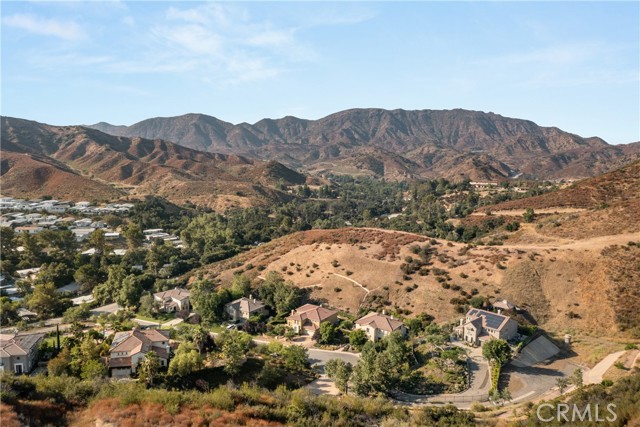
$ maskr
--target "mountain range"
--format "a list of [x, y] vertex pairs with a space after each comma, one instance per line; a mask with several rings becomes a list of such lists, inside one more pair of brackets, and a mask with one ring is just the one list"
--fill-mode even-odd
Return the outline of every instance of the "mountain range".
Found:
[[277, 183], [303, 184], [306, 177], [276, 162], [255, 160], [235, 155], [209, 153], [198, 151], [158, 139], [133, 138], [114, 136], [82, 126], [52, 126], [22, 119], [3, 117], [1, 138], [2, 146], [1, 174], [3, 195], [26, 198], [47, 195], [61, 199], [111, 200], [129, 195], [156, 194], [178, 203], [190, 202], [222, 210], [232, 207], [245, 207], [261, 201], [285, 200], [291, 197], [275, 188]]
[[275, 120], [263, 119], [254, 124], [242, 123], [235, 125], [204, 114], [187, 114], [182, 116], [151, 118], [129, 126], [116, 126], [103, 122], [88, 126], [112, 135], [166, 140], [200, 151], [240, 155], [263, 160], [276, 160], [289, 167], [311, 174], [334, 173], [363, 174], [392, 179], [407, 179], [424, 177], [469, 178], [476, 181], [509, 179], [516, 176], [535, 179], [578, 178], [596, 175], [623, 165], [640, 157], [640, 142], [623, 145], [611, 145], [596, 136], [586, 138], [552, 127], [541, 127], [531, 121], [504, 117], [498, 114], [464, 110], [415, 110], [352, 109], [333, 114], [318, 120], [306, 120], [290, 116]]

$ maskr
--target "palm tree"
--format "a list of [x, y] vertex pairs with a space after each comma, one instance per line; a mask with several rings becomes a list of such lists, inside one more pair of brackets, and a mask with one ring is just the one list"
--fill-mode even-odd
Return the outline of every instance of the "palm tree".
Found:
[[159, 359], [155, 351], [151, 351], [146, 354], [145, 358], [138, 367], [138, 371], [139, 379], [144, 382], [148, 385], [152, 385], [154, 379], [158, 372], [160, 364]]
[[203, 349], [209, 338], [209, 334], [207, 330], [202, 326], [198, 326], [198, 327], [194, 329], [192, 338], [194, 344], [201, 354]]

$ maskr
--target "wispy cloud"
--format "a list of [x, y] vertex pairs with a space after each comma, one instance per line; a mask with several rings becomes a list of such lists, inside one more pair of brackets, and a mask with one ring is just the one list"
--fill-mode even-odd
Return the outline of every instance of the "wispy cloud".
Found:
[[34, 34], [46, 36], [51, 36], [67, 40], [79, 40], [86, 37], [86, 33], [82, 27], [73, 21], [63, 21], [52, 19], [41, 18], [34, 15], [17, 13], [6, 17], [2, 20], [3, 24], [7, 26], [21, 29]]

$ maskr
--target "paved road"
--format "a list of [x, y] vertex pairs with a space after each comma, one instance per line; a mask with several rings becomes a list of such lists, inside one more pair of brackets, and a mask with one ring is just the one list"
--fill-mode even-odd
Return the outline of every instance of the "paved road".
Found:
[[450, 403], [461, 409], [468, 409], [474, 401], [486, 401], [491, 384], [488, 361], [482, 356], [482, 350], [478, 347], [471, 347], [467, 346], [461, 342], [457, 341], [452, 344], [465, 350], [469, 359], [469, 364], [470, 384], [468, 389], [463, 392], [454, 394], [422, 395], [417, 395], [406, 393], [396, 393], [395, 397], [398, 403], [413, 405], [419, 405], [445, 403]]
[[341, 351], [334, 351], [311, 348], [308, 349], [309, 355], [309, 360], [312, 365], [317, 365], [321, 367], [325, 365], [328, 360], [335, 359], [340, 359], [353, 365], [357, 363], [359, 359], [359, 354], [350, 353]]

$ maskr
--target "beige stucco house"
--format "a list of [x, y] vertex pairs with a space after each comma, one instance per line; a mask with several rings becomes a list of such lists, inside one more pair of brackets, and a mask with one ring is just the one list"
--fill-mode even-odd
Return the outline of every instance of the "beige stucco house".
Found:
[[387, 336], [393, 332], [398, 331], [405, 335], [407, 334], [407, 329], [401, 321], [392, 316], [388, 316], [384, 314], [380, 314], [373, 312], [355, 321], [355, 328], [363, 330], [370, 341], [377, 341]]
[[250, 294], [249, 298], [243, 297], [233, 301], [225, 305], [225, 311], [229, 318], [235, 321], [243, 319], [246, 320], [255, 315], [267, 314], [267, 309], [264, 303], [254, 298]]
[[468, 311], [464, 318], [460, 319], [460, 322], [454, 331], [465, 341], [474, 344], [479, 344], [491, 339], [502, 339], [509, 340], [513, 338], [517, 335], [517, 331], [518, 323], [508, 316], [474, 308]]
[[44, 337], [44, 334], [12, 335], [0, 334], [0, 372], [11, 372], [17, 374], [25, 374], [30, 372], [37, 366], [38, 352], [39, 346]]
[[153, 329], [141, 330], [137, 327], [130, 331], [117, 332], [112, 342], [109, 353], [109, 369], [113, 377], [122, 377], [135, 373], [138, 365], [146, 356], [148, 352], [153, 351], [157, 354], [160, 361], [160, 366], [167, 366], [170, 353], [169, 336], [168, 331]]
[[297, 309], [293, 310], [287, 318], [287, 325], [293, 329], [297, 333], [311, 336], [315, 336], [322, 322], [329, 322], [336, 325], [338, 322], [337, 311], [311, 304], [305, 304]]
[[190, 310], [190, 292], [186, 289], [178, 287], [168, 291], [160, 292], [154, 294], [154, 301], [158, 304], [161, 311], [174, 312], [185, 310]]

